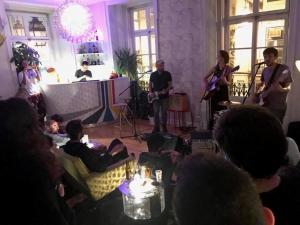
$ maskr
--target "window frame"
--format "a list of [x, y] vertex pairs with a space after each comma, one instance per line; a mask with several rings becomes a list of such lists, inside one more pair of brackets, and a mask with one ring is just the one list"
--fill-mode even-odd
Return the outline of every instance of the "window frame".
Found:
[[[264, 47], [258, 47], [257, 44], [258, 26], [259, 22], [273, 20], [284, 20], [284, 41], [283, 46], [277, 46], [283, 48], [282, 62], [286, 62], [287, 50], [288, 33], [289, 21], [288, 17], [289, 15], [289, 11], [290, 1], [286, 0], [286, 5], [285, 9], [262, 12], [259, 12], [259, 0], [253, 0], [253, 13], [244, 15], [230, 16], [230, 0], [218, 0], [218, 14], [217, 16], [220, 29], [217, 34], [218, 38], [221, 42], [217, 44], [220, 50], [222, 48], [227, 50], [227, 51], [243, 49], [251, 49], [251, 65], [255, 64], [257, 60], [257, 50]], [[241, 23], [243, 22], [252, 22], [252, 46], [248, 48], [230, 48], [230, 44], [229, 41], [230, 37], [229, 30], [229, 26], [235, 24]], [[248, 74], [248, 80], [250, 83], [250, 80], [255, 71], [254, 66], [251, 66], [250, 71]], [[236, 71], [236, 74], [246, 74], [248, 73]]]
[[[10, 24], [9, 25], [10, 40], [15, 41], [25, 40], [29, 41], [34, 40], [50, 40], [50, 27], [49, 18], [47, 14], [43, 13], [39, 13], [23, 12], [18, 11], [6, 10], [6, 12], [7, 20], [10, 15], [15, 16], [21, 16], [23, 21], [24, 25], [25, 36], [18, 36], [12, 35]], [[46, 29], [47, 36], [42, 37], [30, 36], [28, 26], [27, 28], [27, 24], [30, 20], [29, 17], [38, 17], [43, 18], [46, 22], [44, 25]]]
[[[18, 42], [22, 42], [29, 46], [29, 41], [46, 41], [48, 44], [49, 53], [49, 57], [47, 61], [46, 59], [46, 64], [43, 63], [41, 68], [45, 68], [53, 63], [52, 49], [53, 41], [51, 37], [52, 37], [50, 20], [49, 18], [49, 14], [42, 12], [40, 13], [36, 12], [13, 10], [9, 9], [7, 10], [6, 11], [6, 15], [8, 23], [10, 23], [9, 21], [9, 17], [10, 15], [15, 16], [21, 16], [24, 24], [24, 28], [25, 36], [18, 36], [12, 35], [10, 24], [8, 24], [6, 32], [10, 34], [7, 37], [7, 45], [10, 50], [9, 53], [9, 57], [11, 58], [13, 57], [13, 53], [12, 49], [13, 43]], [[46, 23], [42, 25], [44, 25], [46, 29], [46, 32], [47, 36], [42, 37], [30, 36], [29, 29], [29, 27], [27, 23], [30, 21], [30, 17], [39, 17], [46, 21]], [[13, 66], [12, 64], [12, 69], [14, 69]], [[44, 72], [46, 71], [42, 71], [40, 72]]]
[[[136, 56], [143, 56], [148, 55], [149, 59], [149, 69], [152, 69], [152, 64], [153, 66], [154, 62], [152, 62], [152, 56], [155, 55], [157, 59], [158, 52], [157, 43], [157, 37], [156, 26], [157, 28], [155, 11], [153, 5], [149, 4], [146, 4], [135, 7], [133, 7], [129, 8], [130, 22], [130, 31], [131, 45], [134, 52], [136, 53], [135, 40], [136, 37], [148, 36], [148, 54], [139, 54]], [[147, 28], [142, 30], [134, 30], [134, 19], [133, 15], [134, 11], [138, 11], [139, 10], [146, 10], [146, 20]], [[151, 28], [150, 21], [150, 13], [151, 7], [153, 12], [154, 18], [154, 28]], [[152, 46], [151, 39], [151, 35], [154, 35], [155, 39], [155, 46]], [[152, 49], [155, 49], [155, 53], [152, 52]], [[144, 71], [138, 71], [141, 72], [146, 72]]]

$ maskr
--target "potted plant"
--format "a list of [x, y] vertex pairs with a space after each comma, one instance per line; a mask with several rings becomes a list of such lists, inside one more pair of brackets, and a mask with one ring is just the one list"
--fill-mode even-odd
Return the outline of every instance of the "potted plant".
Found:
[[10, 61], [12, 63], [14, 62], [15, 64], [17, 73], [20, 73], [18, 72], [22, 71], [22, 62], [23, 60], [27, 60], [29, 64], [30, 65], [34, 64], [38, 66], [38, 65], [42, 64], [41, 63], [39, 59], [40, 56], [38, 52], [24, 43], [20, 42], [16, 42], [13, 46], [12, 51], [13, 49], [13, 56]]
[[126, 48], [122, 48], [124, 49], [117, 50], [115, 51], [116, 67], [116, 72], [119, 74], [124, 74], [128, 76], [130, 80], [137, 80], [138, 76], [137, 67], [140, 62], [135, 53], [131, 53], [130, 49]]

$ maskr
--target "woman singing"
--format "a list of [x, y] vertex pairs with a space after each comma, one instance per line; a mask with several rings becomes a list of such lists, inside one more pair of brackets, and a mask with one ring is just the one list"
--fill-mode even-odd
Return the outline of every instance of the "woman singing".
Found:
[[213, 128], [213, 116], [216, 111], [218, 111], [226, 109], [226, 107], [219, 105], [220, 102], [225, 101], [229, 101], [229, 96], [228, 87], [230, 84], [231, 79], [232, 75], [232, 68], [228, 65], [227, 65], [229, 61], [229, 55], [227, 51], [221, 50], [220, 49], [217, 59], [217, 65], [212, 68], [207, 74], [202, 81], [206, 84], [206, 88], [209, 84], [209, 79], [211, 76], [215, 76], [216, 86], [217, 88], [211, 92], [206, 95], [205, 100], [210, 100], [209, 109], [209, 121], [208, 128], [211, 129]]

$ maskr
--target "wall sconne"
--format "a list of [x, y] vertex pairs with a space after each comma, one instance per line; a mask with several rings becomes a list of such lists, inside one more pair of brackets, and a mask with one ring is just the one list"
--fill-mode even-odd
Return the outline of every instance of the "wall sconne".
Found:
[[300, 60], [296, 60], [295, 63], [296, 67], [300, 73]]

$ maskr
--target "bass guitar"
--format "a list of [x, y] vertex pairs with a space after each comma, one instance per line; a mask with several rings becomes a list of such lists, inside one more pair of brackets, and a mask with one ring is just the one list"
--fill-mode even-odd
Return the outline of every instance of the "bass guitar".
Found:
[[[201, 103], [203, 99], [205, 100], [209, 100], [218, 89], [219, 87], [219, 81], [221, 80], [222, 76], [221, 74], [217, 73], [215, 73], [212, 77], [210, 81], [208, 83], [206, 87], [206, 89], [204, 95], [201, 100]], [[232, 73], [240, 69], [240, 66], [238, 65], [230, 70], [230, 73]]]

